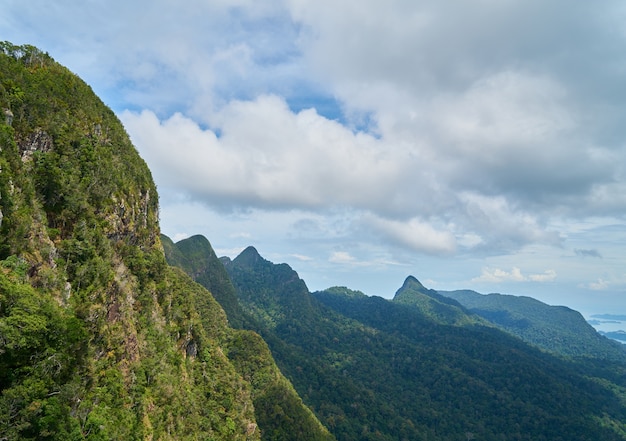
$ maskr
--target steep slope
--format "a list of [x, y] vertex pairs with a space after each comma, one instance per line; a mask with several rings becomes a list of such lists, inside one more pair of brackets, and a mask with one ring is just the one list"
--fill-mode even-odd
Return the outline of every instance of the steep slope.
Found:
[[[266, 344], [257, 334], [247, 331], [239, 331], [227, 342], [228, 357], [235, 365], [244, 378], [251, 383], [258, 424], [263, 434], [263, 439], [280, 440], [329, 440], [334, 439], [322, 425], [312, 412], [306, 407], [289, 381], [285, 378], [276, 365]], [[223, 306], [230, 322], [239, 327], [258, 328], [254, 319], [244, 312], [239, 305], [234, 288], [222, 263], [217, 257], [208, 240], [204, 236], [196, 235], [174, 244], [168, 237], [161, 235], [168, 263], [181, 267], [199, 283], [208, 289]]]
[[609, 359], [626, 362], [626, 352], [620, 344], [612, 341], [598, 334], [592, 326], [587, 323], [580, 313], [564, 306], [551, 306], [529, 297], [494, 294], [485, 295], [470, 290], [442, 291], [438, 293], [457, 301], [470, 311], [528, 342], [548, 351], [567, 356]]
[[[623, 382], [624, 366], [612, 366], [613, 371], [592, 370], [585, 366], [568, 363], [541, 352], [495, 328], [475, 325], [458, 326], [438, 323], [414, 306], [363, 295], [343, 288], [311, 295], [295, 272], [285, 264], [275, 265], [259, 256], [255, 249], [249, 248], [225, 266], [236, 288], [243, 309], [263, 325], [259, 331], [268, 342], [277, 361], [303, 398], [340, 440], [455, 439], [515, 439], [626, 440], [626, 408], [617, 393], [623, 393], [623, 387], [612, 382]], [[441, 304], [457, 304], [449, 300]]]
[[207, 288], [224, 309], [231, 325], [236, 328], [243, 328], [247, 318], [244, 314], [238, 302], [235, 290], [223, 265], [217, 257], [208, 240], [203, 235], [196, 235], [180, 241], [174, 244], [172, 240], [165, 235], [161, 235], [161, 239], [165, 252], [166, 259], [170, 265], [181, 268], [198, 283]]
[[[275, 265], [261, 257], [256, 249], [250, 246], [244, 250], [231, 262], [227, 262], [226, 268], [237, 290], [238, 297], [247, 312], [254, 318], [272, 329], [284, 323], [286, 318], [299, 321], [302, 325], [306, 324], [313, 315], [315, 305], [303, 280], [286, 264]], [[239, 282], [245, 278], [245, 290]]]
[[0, 331], [0, 439], [259, 439], [250, 388], [220, 349], [228, 337], [227, 320], [220, 306], [185, 275], [167, 267], [159, 239], [157, 193], [149, 171], [133, 147], [118, 120], [81, 80], [35, 48], [4, 43], [0, 54], [1, 102], [15, 117], [0, 124], [0, 209], [3, 215], [0, 230]]
[[0, 107], [5, 111], [0, 124], [0, 440], [99, 440], [172, 439], [249, 440], [270, 439], [298, 439], [286, 425], [281, 409], [296, 407], [293, 396], [272, 395], [272, 406], [254, 406], [269, 396], [258, 393], [257, 383], [281, 384], [265, 348], [254, 334], [229, 328], [225, 312], [206, 289], [191, 280], [186, 274], [167, 265], [159, 236], [157, 192], [148, 168], [138, 155], [116, 117], [80, 79], [33, 46], [19, 46], [0, 42]]

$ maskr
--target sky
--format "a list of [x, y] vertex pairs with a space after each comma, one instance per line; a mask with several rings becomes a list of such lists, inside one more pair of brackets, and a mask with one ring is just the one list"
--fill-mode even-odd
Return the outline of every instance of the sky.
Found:
[[390, 299], [409, 274], [436, 290], [468, 289], [531, 296], [550, 304], [568, 306], [585, 314], [626, 314], [626, 9], [623, 1], [574, 2], [562, 0], [264, 0], [123, 0], [1, 0], [0, 40], [37, 46], [84, 79], [119, 118], [151, 170], [160, 194], [161, 231], [176, 241], [198, 233], [207, 237], [218, 254], [232, 257], [251, 244], [269, 261], [290, 264], [313, 291], [340, 285]]

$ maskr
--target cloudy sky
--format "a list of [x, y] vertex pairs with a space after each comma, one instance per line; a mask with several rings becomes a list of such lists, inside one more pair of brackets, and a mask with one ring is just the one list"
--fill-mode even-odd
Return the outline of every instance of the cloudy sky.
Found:
[[188, 0], [88, 0], [2, 0], [0, 40], [36, 45], [83, 78], [117, 114], [151, 169], [160, 192], [162, 232], [177, 240], [200, 232], [210, 240], [219, 255], [234, 256], [247, 245], [254, 245], [267, 260], [289, 263], [313, 290], [339, 285], [390, 298], [410, 273], [432, 289], [470, 289], [532, 296], [551, 304], [567, 305], [584, 313], [626, 313], [626, 9], [623, 1], [574, 2], [562, 0], [339, 0]]

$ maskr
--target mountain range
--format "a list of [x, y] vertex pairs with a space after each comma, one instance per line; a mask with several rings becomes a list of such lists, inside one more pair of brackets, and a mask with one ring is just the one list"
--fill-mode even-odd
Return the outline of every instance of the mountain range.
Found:
[[197, 235], [176, 243], [160, 233], [157, 190], [148, 167], [134, 148], [116, 116], [82, 80], [35, 47], [0, 44], [0, 105], [6, 117], [0, 121], [0, 440], [592, 440], [626, 440], [626, 364], [622, 347], [594, 332], [575, 311], [551, 307], [530, 299], [430, 290], [410, 275], [391, 299], [369, 296], [342, 286], [312, 293], [290, 265], [271, 263], [250, 246], [234, 259], [217, 256], [206, 238]]
[[[518, 335], [443, 293], [427, 289], [414, 276], [409, 276], [391, 299], [370, 296], [341, 286], [310, 294], [305, 283], [288, 265], [268, 262], [251, 246], [234, 259], [216, 259], [207, 238], [195, 236], [173, 244], [176, 249], [194, 250], [189, 260], [205, 262], [207, 271], [198, 271], [209, 288], [213, 280], [222, 280], [221, 269], [214, 279], [210, 274], [222, 263], [232, 282], [238, 306], [234, 311], [238, 322], [260, 334], [267, 342], [280, 368], [291, 381], [303, 400], [339, 440], [460, 439], [467, 437], [480, 439], [623, 439], [624, 352], [618, 344], [598, 335], [594, 345], [584, 345], [573, 354], [569, 340], [560, 345], [548, 345], [552, 338], [529, 340], [546, 326], [541, 319], [554, 308], [537, 301], [528, 317], [528, 337]], [[591, 328], [577, 312], [569, 310], [562, 313], [571, 318], [553, 326], [563, 335], [585, 334]], [[517, 300], [511, 296], [512, 303], [498, 307], [503, 310], [519, 308]]]

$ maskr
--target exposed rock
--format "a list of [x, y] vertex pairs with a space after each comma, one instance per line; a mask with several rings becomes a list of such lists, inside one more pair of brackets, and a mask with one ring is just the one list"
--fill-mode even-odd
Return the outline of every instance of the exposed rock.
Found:
[[26, 139], [18, 143], [19, 151], [24, 162], [30, 160], [35, 152], [49, 152], [53, 147], [53, 140], [51, 136], [47, 134], [44, 130], [38, 129], [30, 134]]

